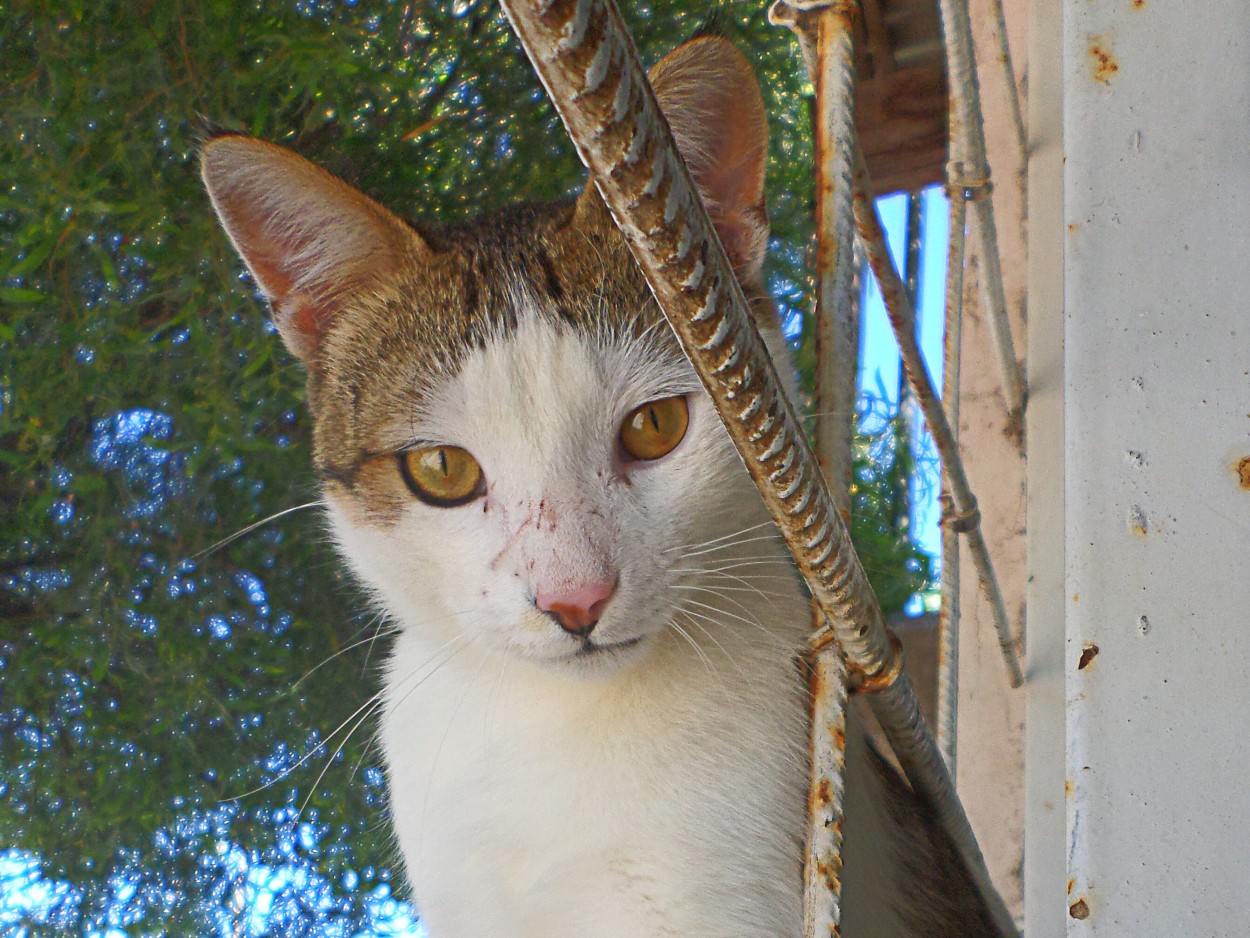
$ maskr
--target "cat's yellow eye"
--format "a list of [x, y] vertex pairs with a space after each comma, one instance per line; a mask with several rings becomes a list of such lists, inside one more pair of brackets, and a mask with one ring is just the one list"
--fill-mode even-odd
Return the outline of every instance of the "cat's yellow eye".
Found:
[[406, 451], [399, 454], [400, 469], [405, 481], [416, 496], [427, 503], [442, 507], [449, 507], [466, 503], [478, 497], [484, 490], [482, 469], [474, 457], [463, 448], [451, 446], [430, 446]]
[[648, 461], [658, 459], [670, 453], [683, 439], [688, 428], [689, 416], [687, 402], [685, 396], [674, 396], [649, 402], [637, 408], [627, 416], [620, 430], [620, 441], [625, 452], [635, 459]]

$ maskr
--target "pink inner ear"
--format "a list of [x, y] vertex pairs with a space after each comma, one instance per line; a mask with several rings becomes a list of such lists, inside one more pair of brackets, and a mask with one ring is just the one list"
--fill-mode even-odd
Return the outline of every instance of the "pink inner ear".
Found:
[[743, 276], [757, 278], [767, 239], [767, 219], [764, 207], [764, 185], [767, 151], [767, 124], [761, 95], [748, 61], [729, 41], [718, 37], [699, 37], [674, 50], [652, 69], [651, 76], [661, 108], [666, 116], [732, 263]]
[[422, 242], [408, 226], [360, 192], [299, 156], [267, 143], [247, 137], [228, 135], [209, 141], [202, 155], [202, 175], [220, 220], [265, 295], [272, 301], [276, 325], [293, 352], [310, 364], [315, 360], [319, 338], [348, 295], [393, 276], [404, 261], [425, 249]]

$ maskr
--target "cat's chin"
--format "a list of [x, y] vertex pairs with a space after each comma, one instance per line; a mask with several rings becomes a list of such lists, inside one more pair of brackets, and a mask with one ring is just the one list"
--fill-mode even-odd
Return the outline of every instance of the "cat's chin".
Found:
[[581, 648], [569, 653], [551, 657], [526, 656], [529, 661], [548, 672], [583, 679], [593, 679], [611, 676], [637, 663], [649, 653], [651, 645], [646, 635], [627, 640], [608, 644], [585, 643]]

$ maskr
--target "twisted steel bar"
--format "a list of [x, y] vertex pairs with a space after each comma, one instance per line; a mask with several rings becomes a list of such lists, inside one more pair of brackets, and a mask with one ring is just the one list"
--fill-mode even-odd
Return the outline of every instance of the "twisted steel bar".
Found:
[[881, 684], [868, 699], [912, 787], [933, 806], [936, 817], [952, 837], [989, 904], [1002, 934], [1015, 935], [1014, 924], [992, 883], [941, 756], [919, 713], [914, 689], [900, 662], [843, 522], [789, 400], [780, 389], [775, 369], [748, 313], [744, 297], [659, 109], [630, 37], [612, 0], [502, 0], [503, 8], [666, 315], [758, 487], [832, 633], [851, 662]]
[[1009, 421], [1016, 424], [1023, 419], [1026, 392], [1022, 369], [1014, 348], [1004, 291], [995, 218], [989, 196], [991, 185], [980, 99], [980, 88], [976, 73], [971, 23], [966, 0], [939, 0], [952, 102], [951, 121], [953, 149], [957, 148], [963, 161], [964, 177], [949, 182], [964, 191], [964, 197], [972, 202], [977, 254], [981, 262], [980, 285], [1000, 368]]
[[[814, 442], [816, 456], [844, 521], [849, 524], [860, 321], [854, 290], [854, 230], [850, 150], [842, 144], [854, 135], [854, 34], [860, 11], [858, 0], [778, 0], [769, 10], [770, 23], [788, 26], [798, 39], [817, 100], [814, 119], [816, 194], [815, 323], [815, 405]], [[846, 665], [840, 652], [813, 655], [809, 680], [812, 697], [808, 823], [805, 860], [804, 935], [811, 936], [840, 934], [842, 846], [847, 689]], [[813, 628], [822, 625], [825, 616], [814, 606]]]
[[855, 73], [854, 33], [861, 14], [858, 0], [777, 0], [769, 10], [770, 23], [790, 27], [798, 40], [815, 92], [816, 107], [813, 123], [816, 168], [815, 341], [815, 382], [818, 398], [814, 422], [817, 455], [836, 496], [851, 480], [851, 443], [857, 394], [857, 365], [859, 349], [859, 315], [854, 289], [854, 221], [852, 211], [852, 162], [845, 142], [853, 138]]
[[[939, 616], [939, 661], [936, 730], [937, 742], [953, 780], [957, 776], [957, 743], [959, 664], [960, 574], [959, 534], [952, 525], [945, 524], [941, 532], [941, 606]], [[965, 255], [966, 205], [962, 198], [948, 192], [950, 210], [945, 305], [944, 356], [942, 404], [954, 441], [958, 445], [959, 417], [963, 275]], [[944, 472], [942, 502], [944, 514], [949, 514], [953, 506], [950, 481]]]
[[1013, 62], [1011, 55], [1002, 0], [991, 0], [991, 13], [989, 24], [992, 39], [997, 49], [997, 57], [1003, 69], [1006, 87], [1009, 113], [1021, 161], [1027, 159], [1027, 135], [1024, 123]]
[[901, 353], [908, 380], [919, 402], [939, 453], [945, 475], [949, 482], [955, 512], [943, 518], [944, 526], [966, 534], [971, 555], [992, 610], [999, 643], [1011, 687], [1021, 687], [1023, 679], [1001, 592], [980, 524], [980, 515], [963, 466], [953, 434], [935, 390], [916, 338], [914, 312], [908, 299], [905, 286], [890, 257], [882, 227], [875, 208], [873, 191], [862, 156], [856, 143], [854, 211], [862, 242], [880, 289]]

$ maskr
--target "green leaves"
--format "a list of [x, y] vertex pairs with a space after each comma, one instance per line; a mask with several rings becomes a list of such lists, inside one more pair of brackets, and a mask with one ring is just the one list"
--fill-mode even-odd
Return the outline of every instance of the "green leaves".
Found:
[[19, 287], [0, 286], [0, 302], [11, 304], [28, 304], [40, 302], [48, 298], [38, 290]]
[[[347, 5], [213, 1], [18, 4], [0, 23], [0, 353], [0, 831], [0, 843], [34, 851], [87, 890], [84, 909], [97, 908], [119, 847], [134, 849], [138, 865], [179, 899], [159, 920], [165, 934], [205, 934], [197, 909], [209, 888], [194, 877], [194, 856], [154, 854], [154, 837], [192, 806], [205, 810], [260, 783], [262, 762], [282, 743], [304, 752], [310, 732], [322, 739], [376, 689], [365, 646], [342, 653], [290, 692], [297, 679], [362, 635], [362, 610], [326, 544], [315, 510], [295, 512], [213, 552], [211, 546], [262, 519], [313, 498], [300, 370], [282, 348], [201, 192], [195, 156], [203, 119], [291, 146], [395, 209], [432, 221], [455, 218], [521, 198], [546, 199], [580, 189], [584, 173], [497, 7], [485, 1]], [[757, 64], [773, 122], [769, 201], [780, 250], [768, 262], [782, 282], [805, 283], [801, 260], [811, 229], [811, 168], [801, 65], [788, 33], [768, 26], [763, 4], [726, 5], [722, 15]], [[385, 827], [377, 797], [350, 768], [376, 762], [365, 726], [311, 794], [311, 806], [336, 834], [324, 843], [330, 867], [384, 865], [393, 858], [384, 837], [341, 833]], [[697, 26], [702, 15], [675, 1], [625, 6], [645, 59], [652, 62]], [[281, 784], [246, 799], [228, 835], [249, 848], [273, 842], [258, 809], [308, 795], [324, 762], [316, 758]], [[870, 571], [908, 560], [910, 548], [866, 508]], [[874, 581], [885, 600], [914, 586], [894, 568]]]

